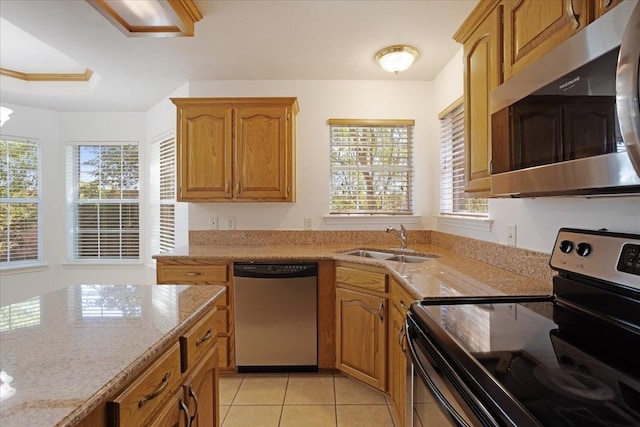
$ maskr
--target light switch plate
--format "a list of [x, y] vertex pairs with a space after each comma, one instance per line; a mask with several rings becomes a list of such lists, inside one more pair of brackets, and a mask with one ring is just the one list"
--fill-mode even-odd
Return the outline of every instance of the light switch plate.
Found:
[[516, 232], [517, 228], [516, 225], [507, 225], [507, 244], [510, 246], [516, 246]]

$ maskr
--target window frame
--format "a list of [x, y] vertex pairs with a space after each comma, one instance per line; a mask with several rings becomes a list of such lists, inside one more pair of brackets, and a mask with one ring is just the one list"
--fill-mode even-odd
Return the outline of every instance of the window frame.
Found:
[[[378, 217], [387, 216], [410, 216], [414, 215], [415, 166], [414, 161], [415, 144], [413, 135], [415, 126], [415, 120], [403, 119], [329, 119], [327, 122], [330, 128], [329, 189], [329, 216], [374, 216]], [[373, 133], [368, 136], [357, 136], [358, 140], [352, 142], [351, 147], [347, 144], [341, 144], [347, 148], [355, 148], [361, 143], [377, 138], [386, 138], [385, 133], [402, 128], [406, 129], [403, 134], [404, 138], [400, 137], [392, 143], [382, 142], [366, 153], [373, 154], [376, 149], [388, 148], [398, 144], [398, 139], [406, 139], [406, 149], [399, 151], [400, 161], [406, 160], [407, 165], [376, 164], [372, 162], [363, 166], [359, 164], [352, 168], [343, 164], [337, 164], [334, 160], [334, 154], [339, 144], [337, 135], [340, 128], [354, 128], [355, 131], [349, 130], [345, 133], [359, 133], [361, 127], [364, 132], [370, 132], [374, 129], [382, 129], [377, 133]], [[387, 173], [390, 178], [389, 168], [400, 176], [406, 174], [404, 182], [406, 188], [398, 191], [376, 196], [369, 196], [370, 200], [358, 198], [358, 207], [354, 209], [341, 209], [336, 207], [336, 199], [339, 195], [339, 191], [335, 187], [334, 175], [338, 172], [342, 172], [346, 175], [355, 172], [365, 171], [371, 173], [374, 181], [376, 177]], [[374, 200], [383, 204], [400, 195], [400, 203], [406, 205], [405, 209], [383, 209], [379, 210], [366, 207]], [[384, 159], [388, 160], [394, 158], [396, 153], [392, 153]], [[361, 187], [357, 186], [348, 191], [362, 191]], [[346, 140], [357, 137], [349, 135], [341, 137]], [[375, 187], [374, 191], [380, 192], [380, 187]], [[360, 183], [361, 178], [359, 177], [355, 180]]]
[[[141, 159], [140, 152], [140, 144], [136, 141], [68, 141], [66, 145], [66, 169], [65, 173], [67, 184], [67, 224], [68, 228], [67, 243], [67, 261], [72, 264], [139, 264], [142, 260], [143, 244], [142, 246], [143, 227], [141, 219], [141, 208], [140, 187], [141, 183], [140, 174]], [[137, 150], [137, 198], [111, 198], [79, 199], [79, 173], [77, 173], [79, 158], [76, 153], [79, 147], [92, 146], [96, 147], [107, 146], [135, 146]], [[79, 256], [78, 251], [78, 227], [77, 222], [78, 206], [92, 204], [100, 205], [118, 205], [135, 204], [137, 208], [137, 257], [131, 257], [115, 257], [99, 254], [95, 257], [87, 256]], [[118, 240], [121, 253], [123, 249], [122, 232]], [[79, 200], [85, 200], [79, 204]]]
[[[43, 244], [42, 215], [42, 208], [41, 204], [42, 198], [42, 148], [37, 139], [0, 135], [0, 139], [9, 143], [31, 144], [35, 146], [37, 160], [36, 158], [37, 166], [35, 172], [37, 180], [37, 197], [33, 198], [14, 198], [12, 197], [0, 198], [0, 203], [7, 203], [8, 205], [17, 204], [36, 204], [37, 213], [36, 214], [36, 222], [37, 230], [36, 234], [37, 242], [35, 246], [36, 252], [36, 257], [31, 259], [9, 260], [0, 262], [0, 267], [4, 270], [38, 267], [43, 265]], [[7, 243], [10, 239], [10, 235], [7, 235]]]
[[[467, 165], [464, 130], [465, 125], [464, 98], [460, 97], [438, 115], [440, 132], [439, 141], [439, 186], [440, 190], [439, 201], [439, 209], [440, 215], [484, 219], [488, 218], [488, 199], [471, 197], [465, 192], [465, 174]], [[469, 206], [474, 206], [479, 209], [469, 209], [461, 208], [461, 202]]]

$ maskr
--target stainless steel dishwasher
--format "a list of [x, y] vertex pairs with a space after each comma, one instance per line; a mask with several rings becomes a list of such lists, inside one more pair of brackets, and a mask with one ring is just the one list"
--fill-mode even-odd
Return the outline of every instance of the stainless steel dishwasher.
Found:
[[234, 302], [236, 366], [239, 372], [294, 372], [317, 371], [317, 263], [301, 262], [276, 262], [251, 262], [234, 264]]

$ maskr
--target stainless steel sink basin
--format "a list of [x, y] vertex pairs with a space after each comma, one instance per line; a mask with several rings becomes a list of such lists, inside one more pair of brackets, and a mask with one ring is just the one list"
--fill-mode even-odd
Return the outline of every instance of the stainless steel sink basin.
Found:
[[382, 260], [409, 263], [422, 263], [438, 256], [433, 255], [419, 254], [420, 253], [410, 254], [398, 253], [395, 251], [382, 251], [363, 249], [357, 249], [351, 251], [345, 252], [342, 254], [347, 255], [371, 258]]

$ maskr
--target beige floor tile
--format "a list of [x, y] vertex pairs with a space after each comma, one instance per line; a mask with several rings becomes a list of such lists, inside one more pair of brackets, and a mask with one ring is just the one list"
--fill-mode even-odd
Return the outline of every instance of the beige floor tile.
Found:
[[445, 416], [440, 408], [437, 403], [416, 403], [415, 406], [417, 410], [417, 414], [414, 412], [414, 416], [418, 417], [423, 425], [427, 425], [435, 427], [449, 427], [453, 425]]
[[328, 404], [332, 405], [335, 403], [334, 384], [334, 380], [332, 375], [312, 375], [291, 375], [287, 387], [284, 404], [287, 405], [323, 405]]
[[336, 404], [376, 404], [385, 405], [386, 401], [383, 393], [377, 391], [369, 387], [350, 378], [340, 375], [336, 375], [334, 379], [335, 383]]
[[284, 406], [279, 427], [336, 427], [335, 405], [295, 405], [293, 406]]
[[394, 427], [394, 425], [387, 405], [336, 405], [337, 423], [337, 427]]
[[221, 375], [219, 379], [219, 405], [231, 405], [236, 394], [242, 382], [244, 375]]
[[228, 412], [222, 427], [278, 427], [282, 410], [282, 406], [272, 405], [274, 406], [232, 406]]
[[284, 401], [284, 397], [288, 380], [288, 375], [246, 375], [242, 382], [234, 400], [232, 405], [282, 405]]
[[230, 406], [224, 405], [220, 405], [219, 408], [219, 421], [221, 425], [222, 425], [227, 414], [230, 408]]

